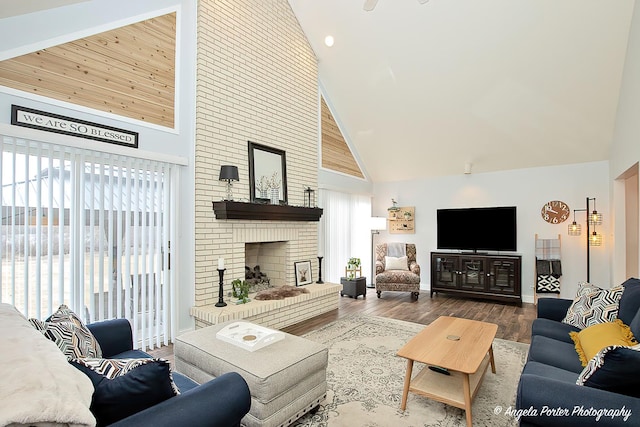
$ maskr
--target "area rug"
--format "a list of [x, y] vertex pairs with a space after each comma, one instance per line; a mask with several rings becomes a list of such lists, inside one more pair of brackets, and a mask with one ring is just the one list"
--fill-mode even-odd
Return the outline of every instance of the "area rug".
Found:
[[[400, 410], [406, 363], [406, 359], [396, 356], [397, 350], [426, 326], [418, 324], [375, 316], [355, 315], [338, 320], [319, 329], [306, 334], [305, 338], [327, 345], [329, 349], [327, 375], [328, 389], [326, 399], [315, 414], [307, 414], [296, 422], [294, 426], [367, 426], [372, 427], [427, 426], [450, 427], [466, 426], [465, 411], [410, 393], [405, 412]], [[489, 368], [472, 406], [473, 426], [516, 426], [517, 422], [508, 414], [509, 408], [514, 408], [518, 380], [526, 359], [528, 348], [527, 344], [495, 339], [493, 347], [497, 373], [493, 374]], [[415, 363], [413, 371], [414, 376], [426, 365]]]

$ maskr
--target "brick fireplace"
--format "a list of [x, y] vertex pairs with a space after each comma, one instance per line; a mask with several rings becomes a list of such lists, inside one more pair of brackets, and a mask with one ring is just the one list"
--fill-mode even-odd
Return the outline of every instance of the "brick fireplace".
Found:
[[[303, 206], [305, 187], [318, 188], [318, 149], [319, 97], [317, 60], [287, 0], [222, 2], [203, 0], [198, 3], [198, 35], [195, 155], [195, 250], [194, 304], [190, 311], [198, 327], [216, 323], [232, 311], [243, 318], [252, 318], [276, 327], [288, 322], [297, 323], [299, 314], [317, 313], [319, 307], [325, 311], [337, 307], [339, 285], [327, 295], [321, 285], [309, 285], [320, 301], [307, 301], [308, 294], [286, 300], [298, 299], [295, 304], [270, 302], [264, 304], [254, 301], [240, 308], [228, 306], [216, 312], [214, 305], [218, 300], [218, 283], [217, 260], [222, 257], [225, 261], [224, 297], [227, 302], [232, 280], [244, 278], [247, 244], [281, 242], [276, 259], [282, 271], [274, 272], [276, 284], [295, 285], [294, 262], [311, 260], [314, 282], [318, 271], [317, 250], [318, 222], [313, 220], [221, 219], [214, 214], [211, 202], [222, 201], [226, 194], [225, 184], [217, 180], [221, 165], [236, 165], [239, 171], [239, 181], [233, 184], [235, 201], [248, 202], [250, 194], [248, 140], [285, 152], [289, 206]], [[284, 321], [254, 318], [267, 307], [277, 316], [287, 316], [290, 320]]]
[[313, 281], [317, 280], [318, 265], [317, 260], [317, 222], [250, 221], [220, 220], [220, 225], [225, 224], [225, 232], [229, 239], [225, 246], [228, 250], [225, 260], [226, 271], [225, 276], [224, 297], [227, 307], [218, 308], [214, 306], [218, 299], [218, 280], [213, 281], [206, 291], [209, 296], [209, 302], [192, 308], [191, 313], [196, 319], [196, 327], [202, 327], [226, 321], [243, 319], [253, 321], [269, 327], [282, 328], [337, 308], [341, 285], [331, 284], [314, 284], [306, 286], [310, 293], [282, 300], [266, 301], [253, 301], [247, 304], [234, 305], [233, 298], [228, 297], [231, 280], [244, 277], [245, 265], [252, 265], [251, 261], [265, 260], [260, 268], [272, 277], [272, 285], [279, 286], [285, 284], [295, 286], [294, 262], [304, 260], [312, 261]]

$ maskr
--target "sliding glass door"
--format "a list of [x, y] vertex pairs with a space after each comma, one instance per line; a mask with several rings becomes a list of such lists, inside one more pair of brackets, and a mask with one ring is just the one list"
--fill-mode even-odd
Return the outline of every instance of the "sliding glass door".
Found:
[[174, 164], [3, 136], [0, 142], [0, 183], [2, 190], [2, 217], [0, 251], [0, 301], [13, 304], [27, 317], [45, 318], [61, 304], [67, 305], [90, 322], [114, 318], [128, 318], [133, 325], [135, 343], [143, 348], [156, 346], [172, 338], [173, 283], [170, 267], [170, 244], [174, 230], [173, 222], [175, 205], [172, 201], [177, 172]]

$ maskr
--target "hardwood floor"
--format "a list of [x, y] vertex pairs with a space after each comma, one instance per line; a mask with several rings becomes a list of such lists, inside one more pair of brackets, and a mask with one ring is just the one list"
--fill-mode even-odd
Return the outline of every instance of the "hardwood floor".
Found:
[[[292, 326], [282, 330], [294, 335], [302, 335], [327, 324], [340, 318], [359, 313], [396, 319], [427, 325], [440, 316], [445, 315], [489, 322], [498, 324], [497, 338], [525, 343], [530, 343], [532, 322], [536, 317], [536, 309], [533, 304], [523, 303], [522, 307], [510, 304], [479, 300], [452, 297], [442, 293], [436, 294], [433, 298], [429, 298], [429, 292], [423, 292], [417, 300], [411, 298], [410, 293], [400, 292], [383, 292], [381, 298], [377, 298], [375, 289], [368, 288], [366, 298], [353, 299], [347, 296], [340, 297], [339, 308], [332, 311]], [[173, 345], [149, 351], [155, 357], [162, 357], [168, 359], [173, 363]]]
[[301, 335], [340, 318], [359, 313], [396, 319], [427, 325], [440, 316], [445, 315], [489, 322], [498, 325], [497, 338], [526, 343], [530, 343], [531, 335], [531, 325], [536, 316], [536, 309], [534, 305], [525, 303], [520, 308], [514, 304], [498, 303], [491, 301], [469, 299], [452, 297], [443, 293], [435, 294], [433, 298], [429, 298], [429, 292], [423, 292], [417, 300], [411, 298], [410, 293], [398, 292], [383, 292], [381, 298], [377, 298], [375, 289], [367, 288], [367, 298], [354, 299], [346, 296], [340, 298], [339, 309], [324, 314], [300, 323], [283, 329], [283, 331], [296, 335]]

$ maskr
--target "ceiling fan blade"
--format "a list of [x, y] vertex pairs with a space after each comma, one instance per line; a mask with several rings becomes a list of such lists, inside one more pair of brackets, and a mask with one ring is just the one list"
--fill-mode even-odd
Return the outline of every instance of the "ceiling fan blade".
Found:
[[376, 7], [378, 0], [365, 0], [363, 7], [364, 10], [367, 11], [371, 11]]

